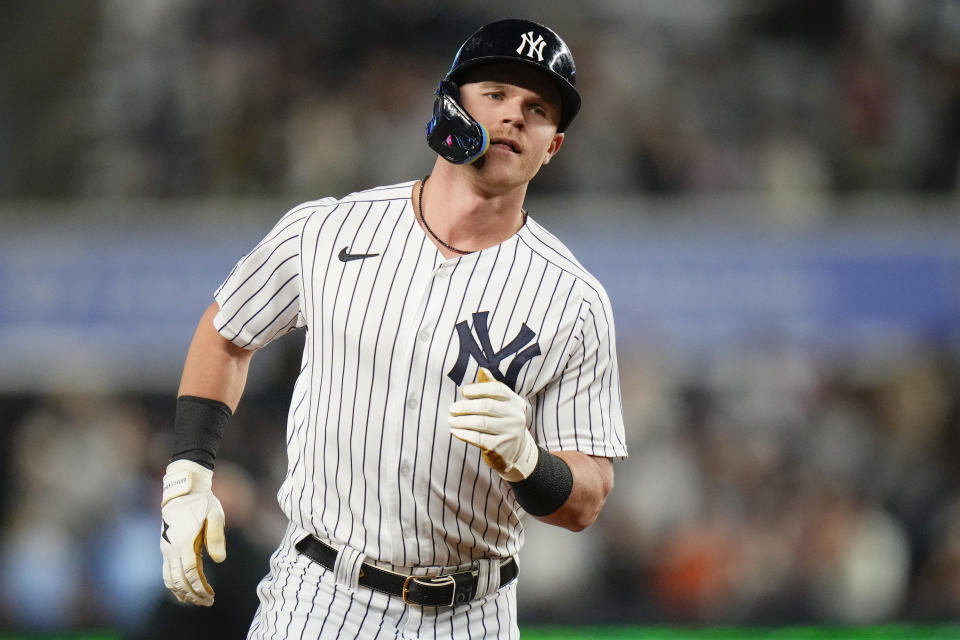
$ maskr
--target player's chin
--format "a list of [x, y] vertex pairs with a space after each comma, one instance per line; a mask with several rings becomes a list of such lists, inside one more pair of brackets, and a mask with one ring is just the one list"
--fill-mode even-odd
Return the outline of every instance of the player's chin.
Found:
[[488, 183], [508, 190], [527, 183], [539, 172], [539, 167], [531, 167], [521, 161], [522, 156], [518, 155], [511, 157], [506, 157], [501, 154], [494, 156], [487, 154], [472, 165]]

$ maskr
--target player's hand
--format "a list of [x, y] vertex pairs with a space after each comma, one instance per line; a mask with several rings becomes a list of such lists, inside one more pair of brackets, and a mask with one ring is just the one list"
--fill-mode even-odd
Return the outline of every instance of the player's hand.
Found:
[[164, 584], [180, 601], [210, 607], [214, 600], [214, 591], [207, 582], [203, 570], [201, 551], [205, 546], [210, 558], [219, 563], [225, 559], [224, 514], [221, 504], [211, 491], [213, 471], [189, 460], [177, 460], [168, 465], [163, 481], [161, 546]]
[[539, 450], [529, 430], [531, 419], [531, 409], [528, 402], [504, 384], [494, 380], [486, 369], [480, 368], [476, 382], [462, 387], [464, 399], [450, 404], [448, 422], [453, 436], [482, 449], [484, 460], [506, 480], [515, 482], [525, 479], [533, 472], [539, 458]]

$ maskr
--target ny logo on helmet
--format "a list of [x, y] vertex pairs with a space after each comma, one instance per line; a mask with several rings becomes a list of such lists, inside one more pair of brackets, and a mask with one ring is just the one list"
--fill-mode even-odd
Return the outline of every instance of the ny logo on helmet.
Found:
[[[489, 370], [495, 379], [505, 384], [515, 391], [518, 375], [523, 366], [533, 358], [541, 353], [539, 344], [535, 342], [531, 345], [527, 346], [537, 335], [524, 322], [516, 337], [499, 351], [494, 351], [489, 335], [488, 322], [489, 311], [472, 313], [474, 324], [473, 328], [479, 339], [479, 344], [474, 337], [466, 320], [457, 323], [456, 327], [460, 345], [460, 349], [457, 362], [446, 375], [458, 385], [462, 384], [468, 363], [471, 357], [481, 366]], [[509, 356], [517, 354], [510, 363], [505, 374], [500, 372], [500, 363]]]
[[533, 58], [535, 53], [539, 62], [543, 62], [543, 50], [546, 42], [539, 33], [534, 41], [534, 32], [530, 31], [522, 35], [522, 40], [516, 52], [521, 55], [525, 46], [529, 47], [526, 54], [528, 58]]

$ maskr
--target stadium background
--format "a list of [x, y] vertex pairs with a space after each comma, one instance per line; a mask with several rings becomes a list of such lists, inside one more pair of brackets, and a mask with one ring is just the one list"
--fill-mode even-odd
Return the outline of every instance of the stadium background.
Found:
[[420, 177], [433, 163], [422, 136], [433, 89], [463, 37], [487, 20], [516, 14], [553, 25], [575, 50], [584, 107], [557, 159], [533, 182], [530, 213], [557, 233], [606, 284], [615, 309], [631, 459], [618, 465], [616, 488], [599, 522], [579, 535], [531, 523], [519, 594], [523, 628], [629, 625], [631, 629], [756, 628], [886, 629], [896, 638], [932, 626], [949, 638], [960, 608], [960, 3], [955, 0], [624, 0], [503, 2], [378, 1], [42, 0], [0, 6], [0, 526], [0, 634], [97, 632], [133, 637], [239, 636], [255, 603], [252, 589], [283, 526], [273, 498], [281, 477], [285, 406], [299, 354], [299, 337], [290, 337], [254, 358], [252, 380], [223, 447], [216, 482], [228, 515], [228, 562], [211, 570], [219, 599], [213, 610], [180, 609], [165, 596], [160, 577], [157, 503], [179, 370], [194, 324], [232, 262], [290, 206], [307, 199]]

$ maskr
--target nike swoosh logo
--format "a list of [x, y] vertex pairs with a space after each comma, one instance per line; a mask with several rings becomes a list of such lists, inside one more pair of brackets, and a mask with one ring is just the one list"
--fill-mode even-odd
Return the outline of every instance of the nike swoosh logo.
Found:
[[354, 260], [359, 260], [367, 258], [379, 256], [379, 253], [362, 253], [354, 254], [347, 251], [348, 247], [344, 246], [340, 251], [338, 255], [339, 260], [345, 263]]

